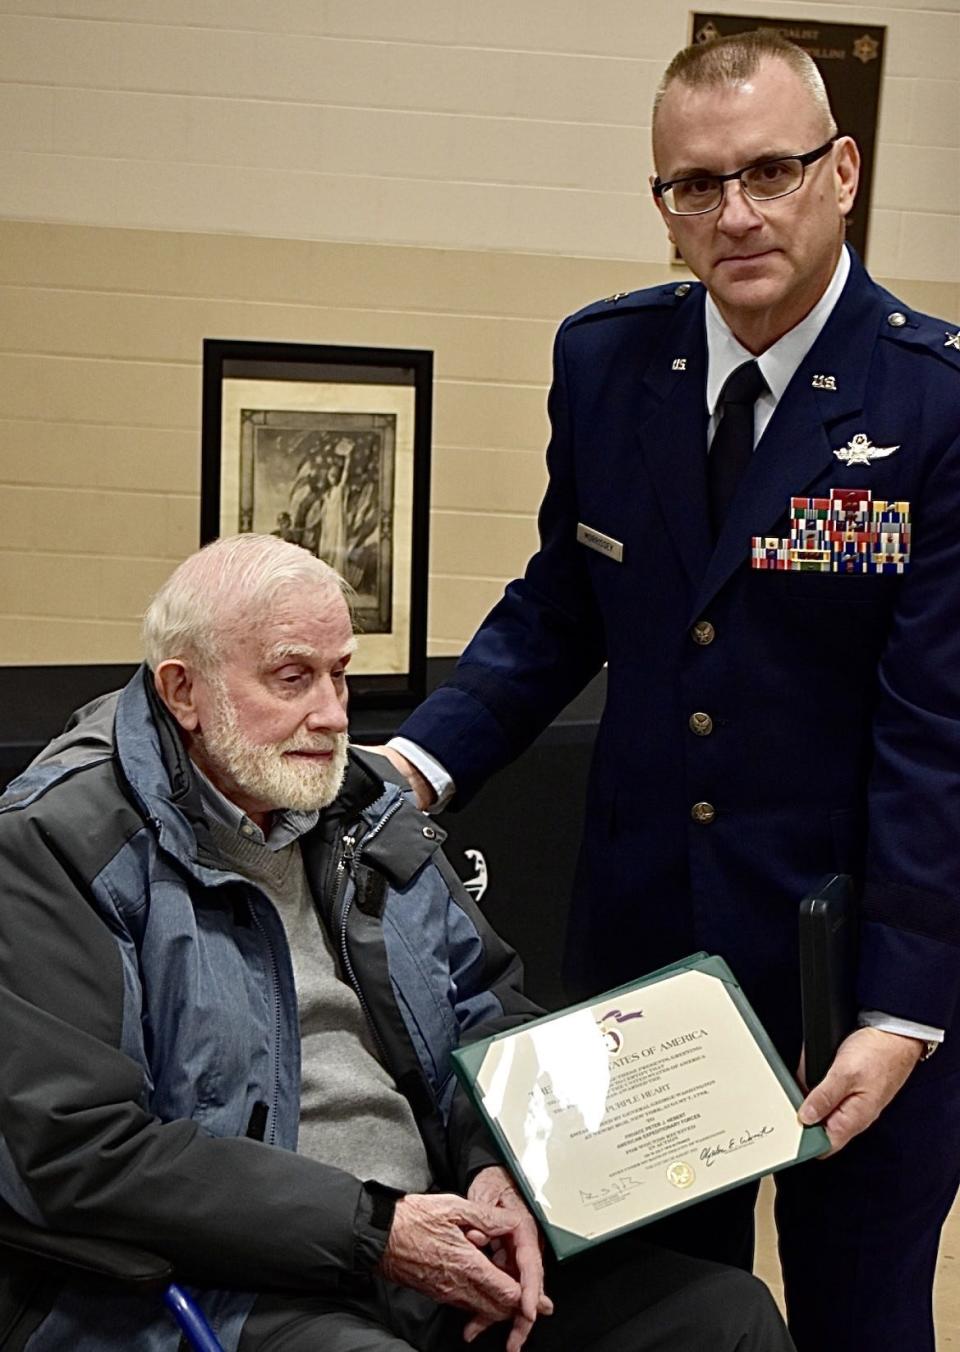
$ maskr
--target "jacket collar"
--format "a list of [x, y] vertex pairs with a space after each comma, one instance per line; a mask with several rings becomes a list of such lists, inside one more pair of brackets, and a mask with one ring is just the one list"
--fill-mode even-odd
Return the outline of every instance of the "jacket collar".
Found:
[[[143, 665], [120, 694], [115, 722], [115, 752], [122, 774], [141, 811], [152, 821], [163, 848], [192, 872], [215, 868], [221, 882], [224, 863], [213, 842], [205, 816], [198, 779], [176, 723], [156, 693], [150, 669]], [[361, 821], [368, 833], [390, 813], [392, 829], [372, 839], [365, 857], [393, 881], [406, 882], [440, 845], [446, 834], [437, 826], [423, 830], [427, 819], [417, 812], [397, 783], [384, 783], [393, 773], [388, 761], [351, 747], [343, 785], [335, 802], [321, 814], [322, 824], [337, 824], [344, 829]]]
[[144, 663], [120, 694], [115, 721], [115, 754], [124, 778], [141, 810], [152, 822], [163, 848], [192, 870], [200, 866], [222, 868], [220, 856], [212, 841], [203, 808], [199, 784], [176, 723], [155, 691], [152, 672]]
[[358, 747], [351, 751], [350, 765], [344, 787], [335, 807], [354, 793], [362, 772], [371, 786], [378, 786], [379, 795], [360, 804], [360, 815], [367, 832], [361, 840], [362, 860], [384, 875], [395, 886], [404, 887], [441, 846], [447, 833], [433, 820], [418, 810], [410, 790], [388, 761], [378, 755], [371, 755]]

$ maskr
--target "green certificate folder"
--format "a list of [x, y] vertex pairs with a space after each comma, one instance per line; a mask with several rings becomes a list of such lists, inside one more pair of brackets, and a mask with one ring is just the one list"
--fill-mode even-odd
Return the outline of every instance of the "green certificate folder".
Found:
[[830, 1143], [822, 1127], [802, 1128], [795, 1115], [803, 1097], [723, 959], [700, 953], [595, 999], [454, 1051], [455, 1071], [492, 1133], [559, 1259], [563, 1259], [624, 1232], [760, 1176], [826, 1152]]

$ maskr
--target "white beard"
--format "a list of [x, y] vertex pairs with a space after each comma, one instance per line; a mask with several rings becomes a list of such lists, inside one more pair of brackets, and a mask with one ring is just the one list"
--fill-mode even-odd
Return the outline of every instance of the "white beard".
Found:
[[[240, 728], [234, 707], [223, 687], [217, 689], [215, 721], [208, 725], [199, 739], [205, 760], [228, 791], [233, 788], [271, 810], [317, 811], [328, 807], [339, 794], [346, 768], [348, 738], [346, 733], [309, 735], [304, 732], [282, 742], [264, 745], [251, 742]], [[284, 752], [295, 751], [334, 751], [331, 761], [313, 761], [287, 758]]]

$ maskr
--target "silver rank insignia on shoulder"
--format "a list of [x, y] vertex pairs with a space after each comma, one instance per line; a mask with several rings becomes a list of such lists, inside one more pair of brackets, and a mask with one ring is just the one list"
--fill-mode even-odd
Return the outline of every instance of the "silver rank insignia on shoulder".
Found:
[[958, 332], [954, 334], [946, 333], [946, 341], [944, 346], [954, 348], [960, 352], [960, 329]]
[[812, 388], [835, 391], [837, 390], [836, 379], [834, 375], [818, 374], [814, 374], [812, 378]]
[[686, 371], [686, 357], [677, 357], [673, 359], [672, 368], [675, 371]]
[[627, 297], [630, 293], [621, 291], [604, 298], [604, 303], [616, 303], [620, 300]]
[[848, 466], [857, 465], [866, 465], [874, 460], [888, 457], [901, 448], [899, 444], [885, 447], [877, 447], [872, 444], [867, 434], [859, 433], [852, 437], [847, 446], [834, 450], [834, 455], [843, 463]]

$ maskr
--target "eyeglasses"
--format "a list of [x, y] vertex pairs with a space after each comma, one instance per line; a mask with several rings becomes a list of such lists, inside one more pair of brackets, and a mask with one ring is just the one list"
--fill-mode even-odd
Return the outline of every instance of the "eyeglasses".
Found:
[[674, 215], [691, 215], [707, 213], [718, 208], [723, 200], [726, 181], [738, 180], [743, 191], [751, 200], [764, 202], [788, 195], [798, 190], [804, 182], [805, 167], [824, 157], [838, 138], [834, 136], [820, 147], [804, 154], [765, 161], [731, 173], [714, 175], [698, 174], [666, 182], [655, 179], [652, 190], [655, 197], [662, 201], [668, 212]]

